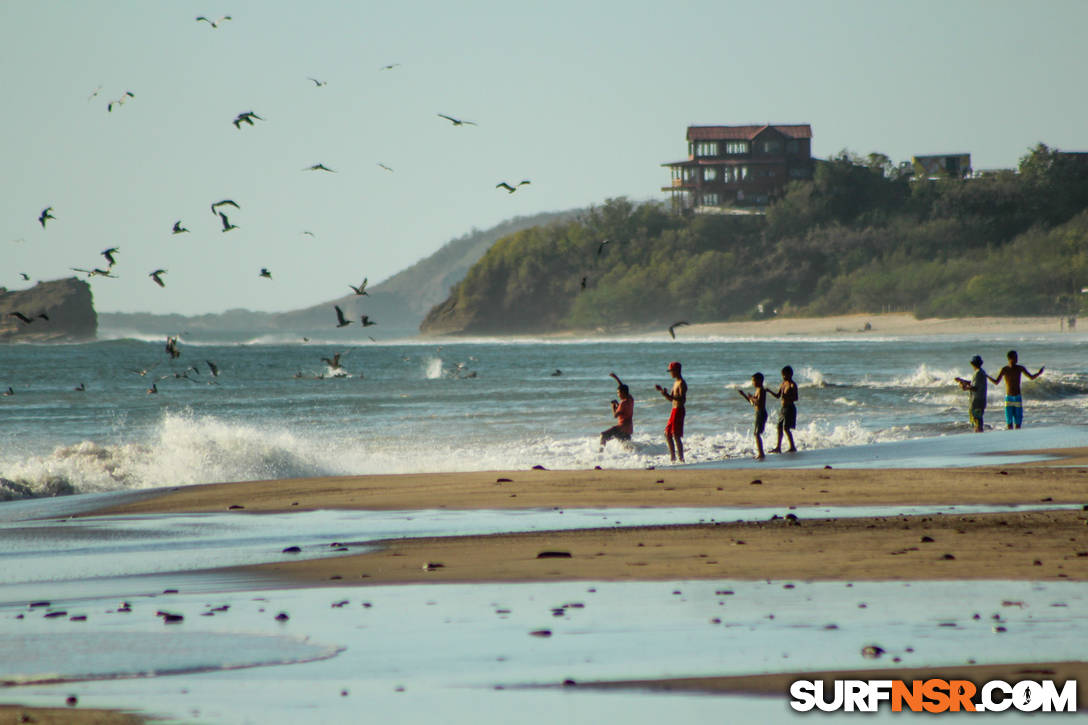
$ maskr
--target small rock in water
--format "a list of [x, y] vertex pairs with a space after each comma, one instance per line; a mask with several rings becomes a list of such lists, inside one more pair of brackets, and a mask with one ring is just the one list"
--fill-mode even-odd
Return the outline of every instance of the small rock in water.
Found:
[[74, 695], [69, 695], [65, 701], [67, 706], [71, 707], [75, 707], [78, 703], [78, 698]]
[[276, 615], [274, 619], [277, 621], [282, 622], [288, 621], [290, 618], [288, 614], [284, 612], [281, 612]]
[[531, 470], [547, 470], [544, 466], [540, 465], [534, 465]]
[[436, 562], [425, 562], [422, 566], [423, 571], [434, 571], [441, 568], [444, 568], [444, 564]]
[[887, 652], [883, 648], [877, 645], [870, 645], [862, 648], [861, 653], [863, 657], [874, 659], [878, 658]]
[[530, 636], [543, 637], [550, 637], [552, 634], [551, 630], [545, 629], [530, 631]]
[[301, 548], [298, 546], [290, 546], [282, 550], [282, 553], [301, 553]]

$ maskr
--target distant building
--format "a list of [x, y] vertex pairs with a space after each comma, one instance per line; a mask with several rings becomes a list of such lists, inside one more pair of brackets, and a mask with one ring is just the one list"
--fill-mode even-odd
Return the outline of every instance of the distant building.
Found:
[[699, 212], [718, 212], [734, 206], [763, 206], [782, 193], [789, 181], [812, 178], [814, 165], [811, 153], [812, 130], [810, 125], [766, 125], [736, 126], [689, 126], [687, 130], [688, 156], [687, 160], [661, 164], [671, 170], [671, 185], [661, 189], [671, 194], [674, 209], [689, 209]]
[[969, 153], [917, 156], [912, 157], [912, 171], [915, 179], [964, 178], [972, 176], [971, 157]]

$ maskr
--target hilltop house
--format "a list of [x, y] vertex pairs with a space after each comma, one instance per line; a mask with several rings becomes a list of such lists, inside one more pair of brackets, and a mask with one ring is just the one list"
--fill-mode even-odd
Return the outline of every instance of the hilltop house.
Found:
[[814, 165], [811, 153], [811, 125], [764, 125], [737, 126], [689, 126], [687, 130], [688, 156], [687, 160], [661, 164], [671, 170], [671, 186], [663, 187], [662, 191], [670, 192], [674, 209], [701, 212], [719, 212], [735, 206], [764, 206], [781, 193], [791, 180], [812, 178]]
[[919, 156], [912, 157], [912, 170], [915, 179], [964, 178], [971, 176], [973, 172], [971, 165], [971, 157], [969, 153]]

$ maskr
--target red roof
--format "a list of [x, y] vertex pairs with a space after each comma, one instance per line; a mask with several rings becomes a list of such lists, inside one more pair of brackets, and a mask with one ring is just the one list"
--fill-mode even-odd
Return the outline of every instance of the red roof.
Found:
[[752, 140], [765, 129], [773, 129], [789, 137], [796, 139], [813, 138], [810, 124], [790, 125], [777, 125], [765, 124], [763, 125], [726, 126], [689, 126], [687, 132], [687, 140], [692, 141], [742, 140]]

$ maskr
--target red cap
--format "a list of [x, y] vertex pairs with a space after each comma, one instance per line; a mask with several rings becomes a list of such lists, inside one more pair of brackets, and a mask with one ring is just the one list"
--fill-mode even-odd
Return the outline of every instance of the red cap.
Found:
[[674, 370], [678, 372], [681, 370], [681, 363], [676, 361], [668, 363], [667, 370], [669, 373], [673, 372]]

